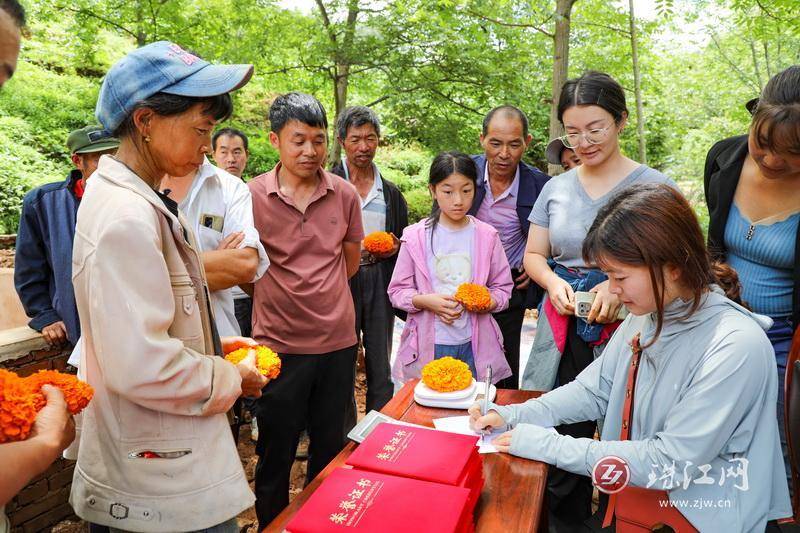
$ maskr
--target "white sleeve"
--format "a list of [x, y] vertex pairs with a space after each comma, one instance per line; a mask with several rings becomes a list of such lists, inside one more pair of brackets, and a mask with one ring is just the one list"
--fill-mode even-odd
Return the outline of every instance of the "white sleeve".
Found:
[[259, 263], [255, 277], [250, 282], [254, 282], [261, 278], [269, 266], [269, 260], [254, 224], [251, 193], [245, 183], [237, 179], [231, 187], [226, 187], [226, 213], [223, 231], [223, 238], [233, 233], [240, 231], [244, 233], [244, 239], [239, 248], [251, 247], [258, 251]]

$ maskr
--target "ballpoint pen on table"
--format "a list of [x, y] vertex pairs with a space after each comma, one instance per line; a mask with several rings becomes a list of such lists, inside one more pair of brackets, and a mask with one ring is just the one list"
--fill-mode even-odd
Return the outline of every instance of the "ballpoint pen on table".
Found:
[[[491, 365], [487, 365], [486, 375], [485, 375], [483, 403], [481, 409], [481, 413], [483, 417], [488, 413], [489, 399], [489, 394], [492, 381], [492, 369]], [[481, 435], [480, 442], [482, 446], [484, 443], [485, 427], [481, 431]]]

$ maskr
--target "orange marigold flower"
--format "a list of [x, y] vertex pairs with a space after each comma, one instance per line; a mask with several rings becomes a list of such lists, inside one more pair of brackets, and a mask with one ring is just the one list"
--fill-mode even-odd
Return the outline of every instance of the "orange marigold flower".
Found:
[[281, 370], [281, 361], [278, 355], [274, 351], [267, 347], [263, 346], [258, 346], [254, 347], [243, 347], [228, 353], [225, 357], [225, 359], [235, 364], [241, 362], [248, 354], [250, 349], [255, 349], [256, 353], [256, 366], [259, 370], [261, 374], [271, 379], [277, 378]]
[[390, 233], [383, 231], [377, 231], [369, 234], [365, 237], [363, 243], [364, 249], [373, 254], [386, 254], [391, 252], [394, 248], [394, 239]]
[[491, 295], [488, 289], [484, 286], [472, 283], [463, 283], [458, 287], [454, 297], [458, 302], [462, 304], [467, 311], [477, 312], [486, 311], [490, 309], [492, 302]]
[[422, 370], [422, 380], [425, 385], [434, 390], [441, 392], [451, 392], [465, 389], [472, 383], [473, 377], [468, 365], [464, 362], [449, 356], [433, 360], [425, 365]]
[[85, 408], [92, 398], [94, 392], [91, 386], [72, 375], [50, 370], [43, 370], [22, 379], [15, 373], [0, 369], [0, 443], [27, 439], [29, 435], [38, 412], [45, 406], [46, 400], [40, 388], [46, 383], [61, 389], [71, 414], [77, 414]]

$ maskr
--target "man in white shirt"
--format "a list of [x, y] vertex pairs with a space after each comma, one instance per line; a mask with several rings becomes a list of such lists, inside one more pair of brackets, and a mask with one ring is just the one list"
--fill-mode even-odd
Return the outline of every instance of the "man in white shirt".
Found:
[[[248, 138], [245, 133], [237, 129], [227, 127], [219, 130], [212, 136], [212, 155], [217, 166], [242, 179], [249, 157]], [[250, 337], [252, 330], [252, 298], [238, 287], [232, 287], [232, 292], [234, 303], [235, 314], [243, 336]]]
[[207, 277], [215, 320], [220, 336], [242, 335], [236, 318], [231, 287], [252, 283], [261, 278], [268, 267], [269, 261], [253, 224], [252, 201], [248, 187], [237, 177], [211, 164], [205, 158], [203, 163], [196, 172], [182, 177], [165, 176], [161, 183], [161, 190], [179, 204], [179, 208], [195, 231]]

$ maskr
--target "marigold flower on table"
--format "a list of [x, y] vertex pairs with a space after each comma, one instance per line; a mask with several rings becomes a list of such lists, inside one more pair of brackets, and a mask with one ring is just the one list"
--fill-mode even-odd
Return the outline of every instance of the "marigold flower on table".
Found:
[[277, 378], [281, 370], [281, 361], [278, 355], [272, 350], [265, 346], [251, 346], [239, 348], [226, 354], [225, 359], [235, 364], [241, 362], [248, 354], [251, 349], [256, 350], [256, 366], [261, 374], [271, 379]]
[[383, 231], [377, 231], [369, 234], [365, 237], [363, 243], [364, 249], [373, 254], [387, 254], [393, 251], [394, 247], [394, 239], [390, 233]]
[[48, 384], [57, 387], [62, 391], [70, 413], [74, 415], [80, 413], [88, 404], [93, 396], [93, 388], [73, 375], [50, 370], [43, 370], [24, 378], [19, 377], [15, 372], [0, 369], [0, 443], [24, 440], [29, 436], [38, 412], [46, 405], [46, 399], [41, 390], [43, 385]]
[[488, 311], [491, 307], [492, 303], [491, 295], [487, 287], [478, 284], [470, 283], [464, 283], [459, 285], [454, 296], [457, 301], [462, 304], [467, 311], [476, 312]]
[[451, 392], [463, 390], [470, 386], [473, 380], [472, 372], [466, 363], [450, 356], [446, 356], [432, 361], [426, 364], [422, 369], [422, 380], [425, 385], [434, 390], [440, 392]]

